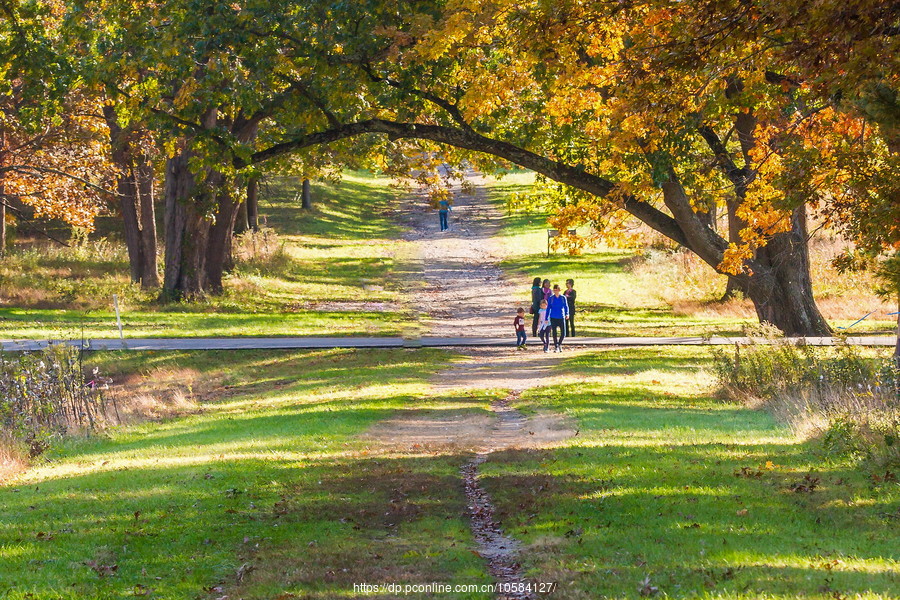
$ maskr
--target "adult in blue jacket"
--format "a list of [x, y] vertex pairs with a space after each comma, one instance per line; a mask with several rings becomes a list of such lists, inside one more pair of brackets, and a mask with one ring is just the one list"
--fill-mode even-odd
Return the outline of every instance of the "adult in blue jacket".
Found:
[[[566, 330], [566, 321], [569, 317], [568, 303], [565, 297], [561, 295], [560, 285], [556, 284], [553, 287], [553, 293], [548, 300], [547, 315], [549, 316], [554, 343], [554, 352], [560, 352], [562, 343], [565, 338]], [[559, 336], [557, 333], [557, 327], [559, 330]]]

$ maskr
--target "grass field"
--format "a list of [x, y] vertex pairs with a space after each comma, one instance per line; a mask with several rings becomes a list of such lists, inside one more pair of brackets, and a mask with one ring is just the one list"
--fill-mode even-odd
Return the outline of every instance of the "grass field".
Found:
[[591, 381], [554, 390], [537, 389], [521, 396], [521, 410], [554, 410], [573, 416], [581, 429], [576, 443], [554, 451], [508, 452], [486, 463], [485, 485], [498, 501], [502, 521], [532, 550], [525, 560], [531, 575], [559, 582], [567, 598], [660, 596], [698, 598], [890, 598], [900, 587], [900, 548], [896, 543], [896, 522], [900, 515], [900, 486], [882, 471], [866, 471], [854, 463], [825, 456], [817, 442], [798, 439], [766, 413], [716, 401], [708, 395], [711, 382], [698, 371], [707, 360], [695, 350], [665, 349], [655, 352], [626, 350], [568, 360], [565, 370]]
[[237, 269], [225, 279], [226, 293], [197, 301], [163, 305], [155, 302], [155, 292], [145, 292], [128, 281], [127, 257], [111, 218], [99, 220], [97, 234], [73, 248], [21, 245], [0, 262], [0, 336], [15, 338], [80, 337], [117, 338], [112, 296], [118, 295], [126, 336], [143, 337], [238, 335], [268, 336], [276, 335], [397, 335], [410, 317], [398, 302], [400, 285], [395, 258], [400, 230], [392, 216], [401, 191], [389, 185], [391, 181], [360, 172], [347, 174], [339, 184], [313, 184], [313, 210], [303, 211], [296, 196], [300, 181], [286, 178], [273, 180], [261, 190], [261, 233], [239, 239], [236, 246]]
[[[470, 457], [466, 452], [422, 453], [400, 445], [388, 452], [360, 436], [372, 424], [407, 410], [485, 414], [489, 400], [500, 393], [433, 393], [426, 380], [455, 361], [453, 354], [432, 350], [333, 350], [303, 352], [98, 354], [90, 360], [119, 381], [158, 380], [167, 370], [189, 377], [207, 399], [181, 417], [114, 429], [97, 438], [73, 440], [54, 449], [29, 471], [0, 488], [0, 597], [18, 599], [181, 598], [354, 598], [353, 583], [485, 583], [491, 580], [473, 550], [458, 467]], [[517, 403], [523, 412], [555, 411], [571, 418], [579, 433], [557, 449], [496, 452], [482, 467], [482, 483], [493, 495], [504, 530], [523, 542], [522, 562], [529, 578], [559, 583], [558, 598], [845, 598], [891, 598], [900, 583], [900, 548], [895, 544], [900, 492], [896, 478], [823, 453], [819, 442], [798, 439], [766, 413], [716, 401], [709, 396], [708, 358], [694, 349], [612, 350], [570, 357], [560, 366], [569, 384], [526, 391]], [[450, 597], [491, 598], [489, 594], [474, 593]]]
[[[353, 582], [396, 580], [415, 582], [443, 580], [489, 581], [469, 548], [470, 538], [462, 515], [464, 500], [455, 479], [462, 457], [405, 458], [371, 456], [356, 436], [370, 424], [396, 411], [422, 407], [423, 381], [449, 359], [445, 352], [423, 351], [331, 351], [296, 353], [106, 354], [94, 360], [114, 375], [137, 371], [158, 375], [160, 369], [192, 370], [216, 382], [215, 400], [191, 416], [114, 430], [102, 438], [75, 440], [58, 448], [19, 480], [0, 489], [0, 595], [5, 598], [118, 598], [136, 596], [171, 599], [220, 597], [239, 587], [242, 598], [269, 598], [294, 591], [317, 597], [343, 597]], [[484, 400], [446, 398], [443, 408], [484, 410]]]

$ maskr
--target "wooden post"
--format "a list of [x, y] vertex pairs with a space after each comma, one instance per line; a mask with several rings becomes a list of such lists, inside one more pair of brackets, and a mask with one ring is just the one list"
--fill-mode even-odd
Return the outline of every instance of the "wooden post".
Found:
[[120, 310], [118, 301], [117, 294], [112, 295], [113, 300], [116, 318], [117, 326], [120, 338], [120, 339], [124, 339], [123, 330], [120, 314]]

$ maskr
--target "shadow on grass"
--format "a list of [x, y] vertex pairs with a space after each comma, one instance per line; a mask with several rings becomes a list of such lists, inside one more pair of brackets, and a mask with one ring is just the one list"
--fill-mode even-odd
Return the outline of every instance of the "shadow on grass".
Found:
[[[488, 583], [479, 558], [470, 551], [471, 539], [463, 516], [465, 501], [457, 472], [465, 456], [391, 458], [370, 456], [355, 438], [375, 421], [422, 402], [399, 388], [420, 382], [441, 367], [450, 355], [439, 351], [355, 351], [184, 353], [174, 356], [148, 355], [149, 363], [121, 352], [98, 355], [100, 365], [125, 357], [119, 371], [189, 365], [200, 372], [234, 378], [227, 399], [204, 414], [112, 433], [112, 439], [85, 440], [62, 448], [17, 487], [0, 487], [0, 544], [4, 559], [0, 568], [0, 591], [7, 597], [110, 598], [137, 595], [172, 598], [217, 597], [234, 592], [244, 598], [271, 598], [284, 593], [347, 595], [360, 581], [418, 583], [461, 580]], [[383, 393], [366, 392], [367, 386], [385, 384]], [[453, 397], [454, 411], [465, 400]]]
[[[712, 350], [708, 348], [686, 347], [659, 347], [649, 351], [645, 348], [611, 349], [571, 356], [564, 360], [561, 367], [565, 372], [584, 375], [635, 375], [643, 372], [661, 370], [677, 373], [692, 373], [703, 367], [709, 366], [709, 360]], [[577, 338], [571, 338], [571, 343], [577, 343]]]
[[[744, 598], [775, 597], [826, 597], [859, 594], [890, 598], [900, 579], [899, 552], [891, 525], [900, 504], [900, 491], [895, 483], [876, 486], [855, 465], [824, 460], [815, 442], [796, 440], [767, 414], [701, 397], [666, 392], [666, 380], [644, 384], [611, 380], [606, 383], [554, 390], [534, 390], [523, 395], [521, 404], [566, 411], [577, 420], [580, 430], [574, 446], [552, 450], [496, 453], [484, 466], [484, 484], [496, 500], [499, 516], [512, 534], [529, 544], [524, 562], [532, 572], [559, 583], [575, 597], [646, 597], [650, 585], [669, 597], [722, 596]], [[667, 370], [672, 377], [690, 361], [685, 357], [650, 356], [644, 362], [644, 369], [659, 369], [659, 361], [673, 360]], [[635, 360], [634, 351], [620, 351], [609, 358]]]
[[[897, 567], [898, 553], [887, 515], [897, 503], [896, 494], [854, 506], [854, 500], [866, 492], [853, 468], [816, 466], [815, 471], [823, 485], [811, 493], [794, 493], [791, 486], [804, 479], [810, 449], [801, 445], [764, 444], [739, 446], [744, 459], [737, 459], [720, 444], [642, 447], [609, 444], [600, 447], [566, 448], [520, 459], [509, 455], [492, 458], [483, 481], [498, 505], [498, 517], [510, 533], [529, 544], [524, 560], [530, 571], [556, 579], [577, 598], [597, 594], [613, 597], [639, 597], [644, 578], [669, 597], [692, 597], [712, 592], [730, 597], [824, 597], [833, 591], [848, 595], [871, 593], [890, 598], [900, 576]], [[758, 477], [741, 475], [741, 468], [749, 465], [756, 471], [767, 457], [778, 461], [777, 466]]]
[[563, 284], [565, 279], [571, 277], [578, 281], [578, 277], [589, 277], [623, 273], [627, 258], [622, 253], [612, 252], [599, 252], [580, 256], [566, 256], [553, 255], [549, 257], [540, 254], [502, 261], [503, 269], [530, 275], [522, 276], [530, 282], [534, 276], [548, 277], [554, 282], [553, 276], [559, 279], [556, 283]]

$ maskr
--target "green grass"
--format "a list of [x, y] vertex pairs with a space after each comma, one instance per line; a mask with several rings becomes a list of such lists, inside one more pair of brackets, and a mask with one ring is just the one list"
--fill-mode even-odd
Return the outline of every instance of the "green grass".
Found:
[[301, 181], [289, 178], [274, 179], [261, 190], [260, 210], [264, 231], [236, 241], [237, 269], [225, 279], [226, 293], [195, 301], [164, 305], [156, 303], [154, 294], [129, 283], [127, 258], [111, 218], [101, 219], [95, 237], [75, 248], [20, 247], [0, 262], [0, 296], [6, 306], [0, 309], [0, 336], [10, 338], [79, 337], [82, 330], [90, 337], [117, 337], [111, 295], [118, 295], [127, 334], [135, 336], [282, 335], [397, 335], [410, 316], [398, 302], [403, 285], [395, 258], [400, 230], [391, 215], [401, 192], [389, 185], [390, 180], [362, 172], [348, 173], [339, 184], [313, 184], [313, 210], [303, 210], [296, 195]]
[[[175, 312], [125, 311], [122, 316], [124, 337], [179, 337], [332, 335], [369, 336], [399, 335], [408, 319], [403, 313], [310, 310], [305, 312], [288, 313], [206, 312], [185, 310], [180, 307]], [[109, 311], [26, 310], [27, 309], [0, 309], [0, 333], [3, 337], [49, 339], [79, 339], [83, 333], [86, 338], [100, 339], [118, 337], [115, 314]]]
[[[565, 598], [637, 598], [657, 587], [659, 596], [681, 598], [890, 598], [900, 587], [900, 551], [895, 530], [900, 508], [900, 484], [880, 482], [857, 464], [829, 459], [817, 443], [799, 440], [766, 413], [716, 401], [706, 395], [712, 381], [697, 373], [708, 361], [694, 349], [612, 351], [569, 359], [564, 368], [589, 383], [529, 391], [520, 397], [522, 411], [555, 410], [573, 418], [580, 432], [569, 446], [554, 450], [506, 453], [492, 457], [484, 466], [485, 485], [498, 503], [500, 517], [509, 533], [526, 543], [525, 565], [531, 577], [559, 582]], [[813, 492], [793, 491], [792, 486], [803, 485], [807, 473], [819, 481]]]
[[[410, 454], [402, 445], [388, 451], [360, 435], [374, 423], [407, 410], [481, 413], [500, 392], [433, 395], [426, 380], [457, 359], [449, 351], [421, 350], [336, 350], [293, 352], [109, 353], [93, 355], [89, 362], [125, 385], [138, 373], [147, 380], [191, 370], [206, 380], [204, 396], [213, 399], [185, 417], [110, 430], [103, 436], [60, 444], [19, 479], [0, 487], [0, 597], [17, 599], [170, 598], [353, 598], [353, 583], [485, 583], [491, 580], [472, 549], [459, 470], [468, 457], [465, 453]], [[615, 350], [571, 356], [560, 367], [570, 383], [527, 391], [516, 401], [523, 412], [553, 411], [569, 416], [579, 433], [556, 449], [498, 452], [481, 467], [483, 484], [493, 496], [505, 531], [525, 544], [521, 560], [529, 578], [558, 583], [560, 598], [637, 598], [654, 587], [659, 598], [890, 598], [900, 582], [900, 549], [896, 544], [900, 485], [843, 458], [826, 455], [817, 441], [801, 441], [766, 413], [711, 399], [708, 355], [693, 348]], [[807, 474], [818, 480], [814, 491], [794, 491]]]
[[[92, 360], [111, 373], [190, 367], [220, 382], [220, 400], [187, 417], [114, 430], [102, 438], [74, 440], [57, 448], [21, 479], [0, 489], [0, 594], [5, 598], [118, 598], [134, 596], [175, 599], [217, 597], [233, 593], [247, 599], [295, 593], [318, 598], [346, 597], [357, 582], [489, 581], [478, 558], [470, 552], [471, 539], [463, 516], [464, 498], [456, 476], [463, 457], [449, 455], [421, 458], [372, 454], [357, 436], [374, 422], [400, 410], [420, 408], [425, 379], [452, 358], [441, 351], [332, 351], [322, 352], [103, 354]], [[484, 400], [447, 400], [443, 407], [454, 410], [484, 410]], [[238, 583], [238, 574], [245, 563], [254, 568]]]

